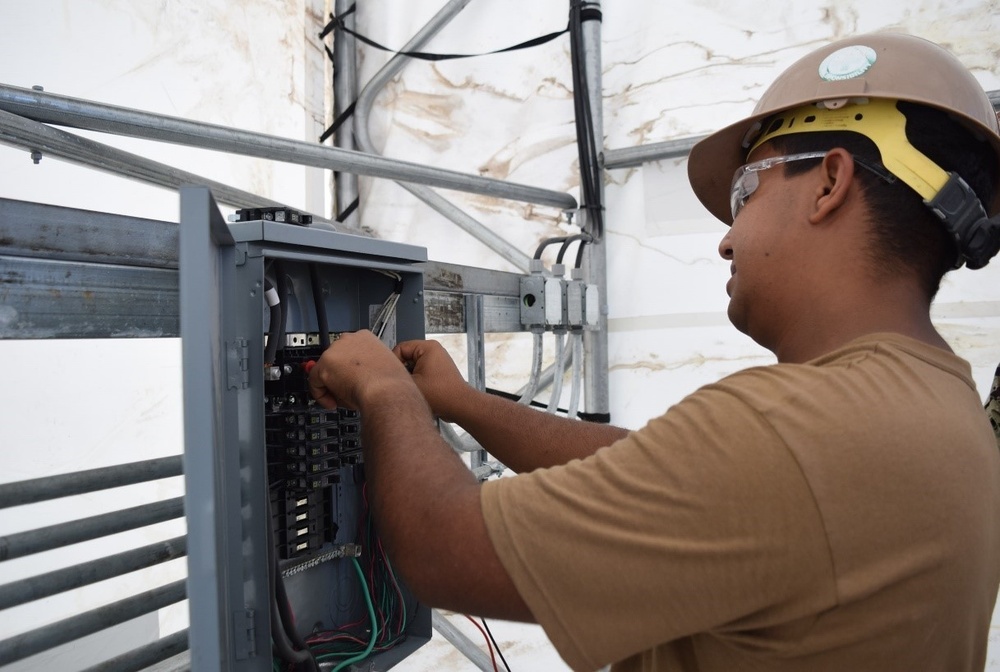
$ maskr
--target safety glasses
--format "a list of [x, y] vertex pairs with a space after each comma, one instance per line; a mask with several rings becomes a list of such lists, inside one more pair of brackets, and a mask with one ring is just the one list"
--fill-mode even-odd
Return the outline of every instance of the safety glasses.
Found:
[[[780, 164], [803, 160], [823, 158], [827, 151], [814, 151], [783, 156], [772, 157], [744, 165], [737, 169], [732, 181], [730, 199], [732, 216], [734, 220], [745, 205], [748, 199], [756, 190], [759, 186], [759, 180], [758, 173]], [[878, 176], [887, 183], [892, 184], [898, 179], [884, 167], [852, 154], [855, 163]]]
[[732, 216], [734, 220], [745, 205], [748, 199], [756, 190], [759, 186], [759, 180], [758, 173], [778, 165], [796, 161], [821, 158], [825, 156], [825, 151], [809, 152], [768, 158], [741, 166], [735, 173], [731, 185], [730, 203]]

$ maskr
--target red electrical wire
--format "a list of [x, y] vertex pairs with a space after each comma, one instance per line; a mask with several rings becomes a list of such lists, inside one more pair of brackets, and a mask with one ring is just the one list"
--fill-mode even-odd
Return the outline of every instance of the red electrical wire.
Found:
[[486, 641], [487, 645], [489, 651], [494, 672], [499, 672], [497, 666], [493, 648], [489, 637], [480, 624], [471, 617], [467, 615], [464, 615], [481, 633]]

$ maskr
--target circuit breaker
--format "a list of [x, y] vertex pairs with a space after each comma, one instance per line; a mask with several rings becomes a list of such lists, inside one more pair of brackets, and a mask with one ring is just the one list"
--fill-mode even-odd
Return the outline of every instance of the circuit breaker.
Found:
[[181, 326], [184, 382], [186, 511], [188, 522], [191, 669], [254, 671], [308, 669], [293, 663], [305, 648], [326, 669], [386, 670], [431, 638], [430, 611], [416, 602], [384, 554], [370, 510], [363, 454], [364, 418], [351, 409], [326, 410], [312, 402], [307, 386], [308, 369], [342, 333], [371, 328], [387, 345], [424, 336], [422, 261], [426, 260], [425, 249], [306, 226], [294, 212], [241, 212], [241, 221], [225, 223], [206, 188], [182, 188], [180, 243]]

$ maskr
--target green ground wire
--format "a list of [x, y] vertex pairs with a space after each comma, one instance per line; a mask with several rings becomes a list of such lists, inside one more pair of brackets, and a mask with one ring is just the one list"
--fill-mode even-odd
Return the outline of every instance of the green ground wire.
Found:
[[372, 628], [371, 636], [368, 644], [365, 650], [361, 653], [340, 663], [334, 668], [332, 672], [339, 672], [344, 668], [351, 664], [362, 660], [368, 656], [372, 651], [378, 636], [378, 626], [374, 608], [369, 589], [359, 562], [355, 556], [350, 558], [363, 587], [363, 591], [371, 622]]

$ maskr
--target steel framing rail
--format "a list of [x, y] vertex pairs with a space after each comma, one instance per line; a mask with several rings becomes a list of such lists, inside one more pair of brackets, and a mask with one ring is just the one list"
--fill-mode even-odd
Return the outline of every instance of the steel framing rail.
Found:
[[190, 146], [326, 169], [354, 172], [363, 175], [380, 177], [567, 209], [575, 209], [578, 203], [570, 194], [397, 160], [259, 133], [110, 105], [29, 89], [0, 84], [0, 110], [45, 123]]

